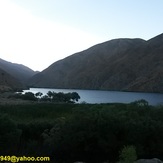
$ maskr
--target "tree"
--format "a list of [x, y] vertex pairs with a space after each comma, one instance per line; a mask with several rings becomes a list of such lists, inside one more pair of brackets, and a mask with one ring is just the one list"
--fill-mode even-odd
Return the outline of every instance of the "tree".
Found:
[[47, 95], [51, 100], [51, 102], [54, 95], [54, 92], [50, 91], [48, 91]]
[[40, 97], [44, 94], [40, 92], [36, 92], [38, 93], [35, 93], [35, 95], [38, 99], [39, 97], [42, 98]]
[[76, 92], [72, 92], [71, 94], [71, 98], [74, 102], [77, 101], [77, 103], [80, 98], [79, 94]]
[[142, 99], [138, 100], [134, 102], [130, 103], [133, 104], [134, 104], [140, 107], [149, 106], [149, 105], [148, 101], [144, 100], [145, 99]]
[[67, 102], [65, 103], [69, 102], [67, 103], [71, 102], [75, 103], [74, 102], [79, 100], [80, 99], [80, 95], [79, 97], [78, 93], [75, 92], [69, 93], [57, 92], [59, 93], [48, 91], [47, 96], [52, 100], [50, 101], [59, 102]]
[[49, 98], [52, 98], [53, 92], [52, 91], [48, 91], [47, 95], [48, 95]]
[[23, 96], [22, 94], [22, 99], [27, 100], [36, 101], [36, 97], [35, 97], [34, 93], [30, 92], [26, 92]]
[[49, 101], [49, 97], [47, 95], [43, 95], [45, 96], [42, 96], [40, 100], [43, 101]]

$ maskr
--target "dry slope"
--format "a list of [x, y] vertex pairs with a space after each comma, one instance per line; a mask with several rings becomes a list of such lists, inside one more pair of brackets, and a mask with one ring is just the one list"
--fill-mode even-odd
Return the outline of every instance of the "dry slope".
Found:
[[124, 91], [131, 91], [154, 92], [163, 92], [163, 33], [147, 41], [140, 39], [117, 39], [105, 42], [94, 46], [88, 49], [78, 53], [72, 55], [62, 60], [56, 62], [40, 73], [37, 74], [31, 78], [29, 82], [29, 86], [36, 87], [64, 88], [89, 89], [117, 90]]

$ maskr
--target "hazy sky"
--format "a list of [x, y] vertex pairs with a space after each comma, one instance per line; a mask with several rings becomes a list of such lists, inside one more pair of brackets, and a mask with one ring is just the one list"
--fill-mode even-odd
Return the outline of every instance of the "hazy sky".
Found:
[[102, 42], [117, 38], [141, 38], [147, 40], [163, 32], [163, 23], [162, 19], [163, 13], [163, 0], [0, 0], [0, 58], [16, 63], [23, 64], [35, 70], [42, 70], [46, 68], [54, 62], [67, 56], [83, 50], [89, 48], [89, 47]]

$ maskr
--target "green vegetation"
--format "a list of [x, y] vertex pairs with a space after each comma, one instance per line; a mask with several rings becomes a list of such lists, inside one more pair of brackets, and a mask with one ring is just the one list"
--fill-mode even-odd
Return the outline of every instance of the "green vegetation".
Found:
[[64, 103], [60, 104], [50, 103], [37, 103], [26, 105], [0, 105], [0, 151], [1, 155], [14, 155], [39, 156], [47, 156], [51, 157], [52, 162], [59, 163], [64, 163], [62, 162], [70, 163], [81, 160], [90, 163], [101, 163], [104, 161], [114, 162], [131, 160], [142, 158], [156, 158], [163, 159], [162, 153], [163, 149], [163, 107], [159, 106], [139, 105], [140, 101], [138, 103], [126, 104], [68, 104]]
[[135, 147], [133, 146], [124, 146], [124, 147], [121, 152], [120, 155], [120, 162], [118, 163], [132, 163], [137, 160], [137, 156]]
[[40, 92], [35, 93], [35, 94], [31, 92], [27, 92], [23, 94], [21, 93], [17, 93], [9, 97], [12, 98], [16, 98], [25, 100], [36, 101], [44, 101], [42, 102], [48, 101], [58, 103], [73, 103], [77, 102], [80, 98], [80, 97], [77, 92], [67, 93], [60, 92], [56, 93], [57, 92], [48, 91], [47, 95], [41, 96], [44, 94]]

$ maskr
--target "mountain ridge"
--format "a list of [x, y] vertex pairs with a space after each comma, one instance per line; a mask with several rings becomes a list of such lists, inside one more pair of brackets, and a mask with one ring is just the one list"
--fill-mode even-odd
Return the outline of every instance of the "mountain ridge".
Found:
[[2, 69], [11, 75], [18, 79], [22, 82], [24, 83], [25, 82], [31, 77], [34, 75], [35, 75], [35, 71], [34, 71], [28, 67], [21, 64], [13, 63], [0, 58], [0, 68]]
[[20, 90], [28, 87], [26, 87], [26, 86], [28, 79], [32, 77], [32, 76], [36, 74], [36, 72], [26, 66], [25, 66], [21, 64], [13, 63], [0, 58], [0, 91], [3, 92], [7, 91]]
[[9, 91], [19, 90], [25, 87], [20, 81], [9, 74], [5, 71], [0, 68], [0, 92], [4, 92]]
[[116, 39], [104, 42], [93, 46], [83, 51], [74, 54], [56, 62], [55, 62], [46, 69], [32, 77], [29, 82], [29, 86], [34, 87], [40, 87], [76, 89], [94, 89], [105, 90], [128, 91], [155, 92], [163, 92], [163, 71], [163, 33], [151, 39], [146, 41], [138, 38], [134, 39], [130, 39], [126, 38]]

